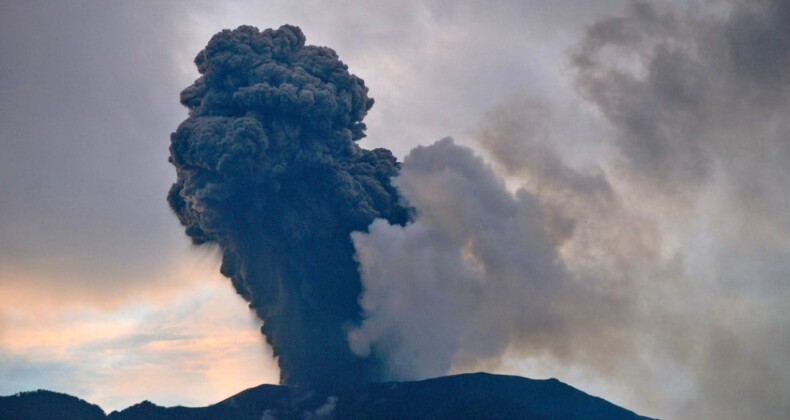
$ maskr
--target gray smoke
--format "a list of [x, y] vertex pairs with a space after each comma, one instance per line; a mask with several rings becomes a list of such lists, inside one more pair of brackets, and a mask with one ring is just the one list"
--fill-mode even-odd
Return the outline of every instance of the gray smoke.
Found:
[[[759, 183], [772, 182], [768, 172], [788, 173], [785, 159], [790, 153], [786, 120], [790, 83], [790, 4], [782, 0], [760, 0], [747, 2], [719, 2], [717, 7], [730, 9], [726, 19], [704, 8], [695, 11], [689, 10], [658, 9], [645, 2], [632, 2], [626, 16], [605, 19], [591, 26], [571, 58], [580, 92], [594, 104], [614, 129], [614, 144], [622, 155], [622, 166], [647, 189], [675, 195], [685, 191], [695, 194], [722, 169], [732, 176], [727, 181], [741, 184], [745, 188], [766, 189]], [[759, 166], [767, 170], [754, 171]]]
[[365, 135], [362, 120], [373, 103], [362, 80], [350, 73], [332, 49], [305, 45], [305, 37], [298, 27], [285, 26], [273, 31], [244, 26], [216, 34], [194, 60], [201, 77], [181, 93], [181, 103], [189, 109], [189, 116], [172, 135], [171, 156], [178, 177], [169, 194], [169, 202], [194, 244], [217, 244], [223, 254], [221, 271], [264, 322], [262, 329], [280, 365], [283, 384], [316, 384], [359, 381], [378, 377], [378, 360], [357, 358], [348, 348], [344, 328], [360, 321], [359, 295], [361, 288], [349, 233], [365, 230], [376, 217], [403, 224], [409, 217], [389, 179], [398, 172], [398, 163], [387, 149], [363, 150], [354, 143]]
[[564, 358], [573, 351], [572, 341], [580, 334], [606, 334], [601, 326], [612, 326], [614, 313], [602, 308], [622, 306], [616, 299], [580, 284], [567, 270], [559, 252], [559, 247], [573, 229], [568, 220], [559, 220], [526, 188], [509, 193], [504, 182], [483, 160], [469, 149], [455, 145], [450, 138], [428, 147], [417, 147], [405, 158], [402, 173], [395, 181], [399, 190], [419, 211], [417, 220], [403, 227], [376, 220], [368, 233], [353, 233], [365, 290], [361, 303], [367, 317], [362, 325], [348, 334], [352, 348], [359, 355], [373, 355], [387, 359], [388, 377], [394, 379], [412, 379], [443, 375], [454, 366], [467, 366], [499, 357], [514, 343], [521, 343], [536, 352], [547, 351]]
[[[316, 383], [323, 377], [411, 379], [440, 375], [453, 370], [496, 369], [513, 359], [539, 361], [553, 368], [618, 383], [641, 403], [633, 409], [678, 418], [778, 418], [788, 411], [785, 395], [790, 388], [787, 275], [790, 271], [790, 190], [790, 119], [790, 6], [778, 1], [720, 2], [702, 7], [671, 7], [633, 1], [624, 14], [593, 23], [570, 56], [577, 92], [594, 107], [606, 139], [593, 139], [585, 132], [569, 143], [600, 142], [611, 152], [581, 165], [558, 146], [553, 128], [565, 122], [553, 115], [550, 102], [511, 100], [484, 117], [474, 137], [490, 162], [448, 139], [411, 151], [401, 170], [387, 151], [364, 152], [353, 144], [363, 132], [361, 121], [370, 104], [361, 81], [350, 75], [329, 50], [305, 46], [293, 27], [259, 34], [248, 27], [218, 35], [196, 61], [204, 76], [183, 93], [192, 114], [173, 137], [173, 158], [180, 174], [170, 201], [195, 242], [218, 242], [224, 253], [223, 271], [265, 321], [264, 332], [278, 354], [286, 383]], [[391, 184], [416, 211], [412, 219]], [[656, 390], [655, 383], [677, 383], [677, 390]]]
[[625, 15], [602, 20], [591, 27], [573, 57], [579, 91], [595, 105], [611, 128], [612, 145], [619, 155], [610, 172], [619, 178], [622, 189], [657, 226], [663, 226], [663, 248], [674, 242], [686, 278], [684, 282], [664, 282], [663, 288], [676, 289], [668, 303], [675, 321], [667, 322], [655, 333], [672, 338], [655, 348], [690, 377], [694, 390], [685, 405], [675, 408], [680, 418], [782, 418], [790, 409], [786, 396], [790, 387], [790, 354], [785, 349], [790, 345], [787, 278], [790, 271], [790, 183], [790, 55], [790, 3], [783, 0], [721, 1], [697, 8], [657, 8], [646, 2], [633, 2]]
[[[720, 2], [702, 7], [658, 7], [646, 2], [632, 2], [623, 16], [604, 19], [590, 26], [570, 58], [578, 92], [595, 107], [609, 137], [602, 141], [613, 153], [582, 168], [556, 147], [553, 127], [563, 124], [542, 101], [511, 101], [487, 114], [474, 136], [492, 164], [447, 140], [411, 152], [394, 184], [418, 212], [415, 221], [403, 227], [377, 220], [367, 233], [353, 234], [365, 289], [361, 302], [366, 315], [364, 322], [348, 334], [354, 353], [384, 358], [389, 378], [419, 378], [444, 374], [449, 370], [495, 369], [515, 357], [553, 366], [552, 375], [583, 373], [621, 385], [645, 413], [669, 417], [718, 419], [781, 418], [789, 411], [786, 395], [790, 389], [787, 276], [790, 271], [790, 183], [790, 2], [778, 1]], [[601, 141], [581, 132], [575, 142]], [[675, 388], [657, 390], [656, 383], [673, 383]]]

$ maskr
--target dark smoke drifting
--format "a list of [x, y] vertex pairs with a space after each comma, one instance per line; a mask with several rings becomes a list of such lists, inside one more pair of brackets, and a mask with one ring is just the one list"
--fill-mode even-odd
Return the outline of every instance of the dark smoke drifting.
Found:
[[217, 243], [222, 251], [222, 274], [230, 278], [237, 291], [264, 322], [262, 330], [278, 359], [283, 384], [317, 384], [375, 379], [381, 370], [375, 358], [359, 358], [350, 351], [345, 331], [361, 321], [358, 302], [361, 286], [350, 233], [365, 230], [376, 217], [403, 225], [409, 217], [389, 179], [398, 173], [398, 162], [387, 149], [363, 150], [354, 142], [364, 137], [363, 117], [373, 104], [362, 79], [350, 74], [333, 49], [306, 45], [301, 29], [291, 26], [260, 32], [256, 27], [244, 26], [216, 34], [194, 60], [202, 76], [181, 93], [181, 103], [189, 109], [189, 116], [171, 137], [170, 160], [176, 167], [177, 179], [167, 199], [194, 244]]

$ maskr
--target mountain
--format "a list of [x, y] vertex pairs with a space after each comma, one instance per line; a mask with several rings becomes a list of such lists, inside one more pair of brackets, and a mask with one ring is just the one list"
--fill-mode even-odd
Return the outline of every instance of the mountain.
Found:
[[105, 419], [105, 413], [100, 407], [73, 396], [45, 390], [40, 390], [29, 392], [24, 392], [9, 396], [0, 396], [0, 419], [8, 420], [25, 419]]
[[[120, 411], [114, 411], [105, 417], [114, 420], [143, 419], [265, 419], [458, 419], [648, 419], [604, 400], [587, 394], [555, 379], [535, 380], [519, 377], [476, 373], [451, 376], [419, 381], [363, 384], [334, 388], [303, 388], [272, 385], [263, 385], [245, 390], [225, 400], [206, 407], [162, 407], [146, 401]], [[0, 419], [77, 418], [105, 418], [101, 408], [74, 397], [47, 391], [38, 391], [0, 398]]]

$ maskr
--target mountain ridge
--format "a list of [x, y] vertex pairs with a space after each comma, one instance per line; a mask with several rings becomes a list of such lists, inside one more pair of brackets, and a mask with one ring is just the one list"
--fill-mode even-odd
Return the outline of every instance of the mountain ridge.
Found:
[[41, 390], [0, 397], [0, 418], [9, 419], [54, 418], [103, 418], [115, 420], [146, 419], [158, 420], [227, 418], [232, 419], [399, 419], [403, 418], [420, 419], [448, 418], [461, 419], [483, 418], [564, 419], [649, 419], [598, 397], [590, 395], [554, 378], [538, 380], [508, 375], [498, 375], [479, 372], [439, 377], [418, 381], [370, 383], [329, 387], [293, 387], [265, 384], [244, 390], [214, 404], [203, 407], [161, 407], [147, 400], [107, 415], [97, 406], [70, 395]]

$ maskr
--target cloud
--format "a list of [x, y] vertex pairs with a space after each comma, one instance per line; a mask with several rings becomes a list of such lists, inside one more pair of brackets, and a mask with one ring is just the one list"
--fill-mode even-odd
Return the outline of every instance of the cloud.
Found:
[[106, 410], [119, 409], [146, 399], [167, 405], [204, 405], [263, 382], [276, 383], [279, 373], [269, 348], [257, 331], [260, 324], [227, 285], [228, 281], [218, 274], [217, 260], [206, 270], [186, 270], [184, 274], [193, 280], [182, 284], [173, 292], [138, 296], [107, 306], [83, 301], [78, 305], [56, 305], [40, 304], [40, 293], [26, 294], [17, 290], [13, 304], [3, 304], [2, 315], [9, 320], [4, 336], [0, 337], [0, 369], [8, 373], [0, 386], [0, 393], [6, 394], [42, 388], [71, 393], [101, 405]]
[[[570, 55], [578, 91], [596, 110], [601, 128], [587, 132], [578, 129], [579, 110], [571, 112], [551, 100], [514, 97], [491, 110], [472, 133], [491, 165], [446, 141], [412, 152], [395, 184], [418, 210], [417, 220], [403, 228], [376, 221], [368, 234], [353, 235], [366, 289], [361, 302], [368, 318], [348, 336], [357, 354], [380, 353], [389, 361], [393, 378], [435, 376], [447, 371], [518, 369], [571, 378], [644, 413], [680, 418], [776, 418], [788, 410], [781, 394], [790, 388], [785, 334], [768, 333], [787, 330], [788, 264], [788, 188], [787, 95], [787, 51], [786, 6], [779, 2], [730, 3], [700, 8], [632, 2], [624, 15], [595, 22]], [[509, 207], [528, 209], [523, 219], [507, 216]], [[485, 258], [486, 248], [501, 257], [495, 264]], [[541, 293], [526, 292], [536, 284], [545, 286]], [[582, 156], [575, 146], [598, 155]], [[553, 269], [539, 267], [551, 260]]]
[[0, 78], [4, 93], [0, 100], [2, 136], [0, 159], [0, 241], [0, 266], [5, 276], [36, 283], [35, 288], [60, 287], [64, 284], [104, 292], [105, 297], [147, 283], [179, 255], [186, 243], [173, 225], [162, 197], [167, 193], [166, 180], [172, 178], [166, 159], [166, 139], [183, 114], [176, 101], [179, 83], [191, 80], [176, 73], [171, 52], [182, 39], [172, 25], [179, 8], [170, 4], [155, 9], [133, 4], [59, 3], [4, 4], [0, 27], [0, 52], [5, 58]]
[[748, 3], [724, 3], [730, 10], [726, 17], [683, 8], [659, 8], [645, 2], [632, 2], [626, 16], [604, 19], [592, 25], [574, 53], [572, 62], [580, 92], [594, 104], [611, 126], [617, 148], [630, 175], [646, 183], [650, 190], [676, 194], [696, 194], [701, 186], [721, 174], [738, 194], [751, 194], [747, 201], [760, 201], [767, 205], [784, 189], [776, 180], [789, 175], [786, 163], [789, 156], [786, 115], [790, 85], [786, 70], [789, 66], [790, 32], [787, 19], [789, 7], [783, 1], [759, 1]]
[[590, 27], [573, 58], [579, 89], [598, 109], [610, 128], [615, 149], [620, 153], [610, 166], [623, 191], [640, 202], [637, 207], [661, 227], [662, 237], [682, 255], [688, 282], [684, 294], [694, 297], [681, 317], [696, 320], [682, 329], [695, 332], [692, 339], [674, 340], [674, 358], [692, 360], [699, 401], [690, 403], [682, 417], [721, 418], [775, 418], [789, 409], [775, 391], [790, 389], [787, 355], [779, 351], [787, 337], [766, 332], [785, 330], [789, 314], [781, 302], [790, 295], [785, 280], [789, 271], [790, 238], [790, 188], [785, 180], [790, 177], [790, 124], [786, 117], [790, 111], [790, 79], [786, 70], [790, 67], [790, 6], [783, 1], [721, 2], [718, 8], [655, 7], [648, 3], [634, 1], [626, 15], [602, 20]]

